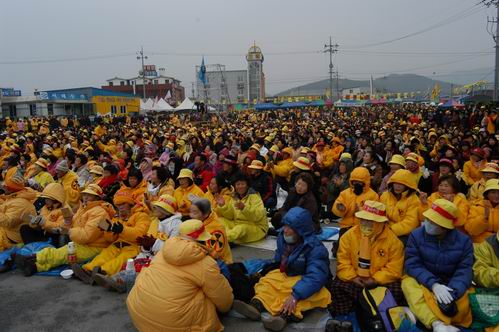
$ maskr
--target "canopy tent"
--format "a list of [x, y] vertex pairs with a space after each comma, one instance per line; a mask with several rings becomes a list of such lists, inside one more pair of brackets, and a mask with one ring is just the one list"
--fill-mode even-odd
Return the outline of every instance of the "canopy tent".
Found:
[[141, 98], [140, 103], [140, 113], [142, 114], [148, 111], [150, 111], [152, 110], [154, 105], [154, 101], [150, 98], [149, 98], [144, 102]]
[[309, 105], [303, 102], [285, 102], [278, 107], [283, 108], [297, 108], [306, 107]]
[[465, 105], [460, 103], [452, 98], [445, 103], [441, 105], [439, 105], [439, 107], [444, 108], [464, 108]]
[[157, 112], [166, 111], [172, 111], [175, 109], [170, 105], [162, 98], [157, 101], [152, 108], [153, 111], [159, 111]]
[[260, 110], [277, 109], [281, 107], [272, 103], [258, 103], [260, 104], [256, 104], [255, 107], [256, 110]]
[[182, 103], [174, 109], [175, 111], [188, 110], [195, 110], [196, 108], [196, 107], [192, 101], [187, 97], [186, 97]]

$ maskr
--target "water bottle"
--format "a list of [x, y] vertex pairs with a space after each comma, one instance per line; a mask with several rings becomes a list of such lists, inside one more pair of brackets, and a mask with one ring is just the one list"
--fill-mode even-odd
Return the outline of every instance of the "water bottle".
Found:
[[68, 259], [67, 259], [69, 264], [72, 264], [77, 263], [76, 247], [74, 243], [72, 241], [67, 244]]
[[125, 281], [127, 292], [130, 292], [133, 287], [135, 282], [136, 274], [134, 263], [134, 259], [131, 258], [127, 260], [127, 262], [125, 272]]

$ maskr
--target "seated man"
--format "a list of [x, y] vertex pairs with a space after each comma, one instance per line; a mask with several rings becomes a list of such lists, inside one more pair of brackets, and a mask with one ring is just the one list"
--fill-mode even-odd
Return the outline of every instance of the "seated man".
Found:
[[0, 202], [0, 251], [3, 251], [17, 244], [22, 242], [20, 231], [21, 226], [25, 223], [24, 216], [36, 216], [36, 211], [33, 203], [36, 198], [36, 193], [29, 189], [25, 188], [24, 183], [24, 179], [20, 173], [17, 173], [13, 176], [5, 179], [5, 182], [3, 188], [6, 194]]
[[386, 209], [383, 203], [367, 200], [361, 210], [355, 213], [356, 217], [360, 219], [360, 224], [353, 227], [346, 232], [340, 240], [337, 256], [337, 266], [336, 277], [331, 284], [331, 293], [333, 297], [333, 301], [329, 309], [333, 316], [349, 314], [355, 310], [355, 305], [365, 287], [374, 288], [378, 285], [388, 288], [400, 306], [405, 302], [400, 283], [403, 271], [404, 248], [402, 243], [391, 229], [386, 216]]
[[248, 179], [244, 175], [240, 175], [234, 180], [235, 192], [232, 200], [227, 203], [221, 194], [216, 199], [218, 206], [215, 211], [220, 218], [220, 222], [225, 226], [227, 233], [228, 241], [239, 244], [253, 242], [263, 239], [268, 231], [268, 224], [266, 212], [263, 202], [259, 195], [249, 185]]
[[[70, 240], [75, 243], [77, 260], [80, 263], [87, 261], [98, 254], [111, 243], [104, 235], [104, 231], [97, 227], [99, 223], [112, 218], [116, 212], [110, 204], [101, 200], [102, 191], [98, 185], [92, 184], [82, 191], [82, 203], [76, 213], [72, 218], [72, 225], [69, 231]], [[23, 271], [25, 276], [30, 276], [37, 272], [44, 272], [61, 265], [68, 264], [68, 245], [58, 248], [46, 248], [32, 256], [27, 256], [17, 255], [15, 261], [18, 268]]]
[[110, 276], [115, 274], [120, 271], [129, 258], [133, 258], [139, 254], [140, 248], [137, 243], [137, 238], [146, 234], [150, 224], [150, 218], [142, 209], [142, 205], [137, 205], [132, 196], [132, 190], [124, 188], [118, 191], [115, 195], [113, 201], [118, 210], [118, 218], [113, 218], [112, 222], [106, 221], [98, 226], [106, 232], [104, 237], [113, 243], [103, 250], [90, 262], [82, 266], [76, 264], [72, 264], [72, 268], [77, 278], [86, 283], [91, 284], [95, 281], [93, 277], [97, 273]]
[[234, 309], [245, 316], [253, 320], [260, 320], [262, 311], [267, 311], [272, 315], [268, 318], [262, 317], [265, 328], [274, 331], [281, 331], [285, 327], [288, 320], [299, 320], [303, 318], [303, 312], [316, 308], [326, 308], [331, 301], [331, 296], [325, 286], [330, 277], [328, 249], [315, 236], [311, 213], [300, 207], [293, 207], [283, 218], [284, 227], [277, 240], [277, 248], [274, 258], [274, 262], [279, 268], [271, 271], [259, 280], [255, 287], [255, 295], [249, 304], [238, 300], [234, 300]]
[[402, 289], [411, 310], [420, 322], [433, 331], [460, 331], [456, 326], [469, 327], [472, 321], [468, 292], [472, 282], [473, 248], [471, 238], [457, 230], [454, 225], [458, 222], [458, 210], [456, 204], [444, 199], [436, 199], [428, 210], [422, 214], [425, 218], [423, 226], [418, 228], [411, 233], [406, 245], [405, 258], [405, 271], [407, 275], [402, 282]]

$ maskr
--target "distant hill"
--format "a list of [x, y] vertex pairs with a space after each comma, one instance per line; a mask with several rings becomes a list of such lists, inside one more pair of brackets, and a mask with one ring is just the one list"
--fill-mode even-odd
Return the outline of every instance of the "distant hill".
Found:
[[[429, 91], [438, 83], [441, 88], [441, 94], [446, 94], [450, 93], [451, 83], [437, 80], [433, 80], [424, 76], [412, 74], [392, 74], [390, 75], [379, 78], [373, 80], [373, 84], [375, 93], [413, 92], [421, 91], [423, 93]], [[280, 92], [275, 96], [289, 96], [312, 95], [323, 95], [329, 88], [329, 80], [327, 79], [300, 86]], [[338, 85], [340, 90], [361, 87], [369, 87], [369, 80], [359, 80], [339, 79]], [[334, 81], [333, 89], [336, 89], [336, 81]], [[453, 84], [454, 88], [460, 84]]]
[[462, 85], [484, 80], [491, 82], [495, 81], [494, 80], [494, 67], [486, 67], [482, 68], [457, 71], [452, 73], [440, 75], [439, 73], [436, 73], [437, 78], [443, 81], [451, 82]]

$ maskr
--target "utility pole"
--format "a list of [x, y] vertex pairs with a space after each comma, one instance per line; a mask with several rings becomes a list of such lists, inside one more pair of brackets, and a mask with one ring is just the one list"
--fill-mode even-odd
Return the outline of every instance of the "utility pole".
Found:
[[329, 53], [330, 60], [329, 67], [329, 88], [331, 99], [332, 101], [333, 99], [333, 72], [334, 74], [333, 67], [333, 54], [337, 52], [338, 50], [339, 45], [337, 44], [332, 44], [332, 37], [330, 36], [329, 40], [329, 44], [325, 44], [324, 47], [324, 53]]
[[147, 59], [149, 58], [145, 55], [144, 54], [143, 48], [141, 45], [141, 49], [138, 53], [137, 51], [137, 59], [140, 60], [141, 60], [142, 69], [143, 87], [143, 98], [145, 101], [146, 97], [145, 78], [145, 72], [144, 63], [144, 59], [148, 60]]
[[[487, 31], [492, 37], [495, 43], [495, 66], [494, 85], [493, 98], [494, 102], [497, 102], [499, 98], [499, 91], [498, 93], [499, 85], [499, 22], [499, 0], [483, 0], [482, 2], [488, 7], [492, 6], [496, 6], [496, 17], [491, 19], [487, 18]], [[495, 29], [493, 28], [495, 24]]]
[[341, 99], [341, 96], [339, 88], [339, 74], [338, 67], [336, 67], [336, 73], [335, 71], [336, 81], [336, 89], [338, 100]]
[[195, 83], [193, 82], [191, 82], [192, 86], [192, 91], [191, 89], [192, 95], [192, 99], [195, 99]]

